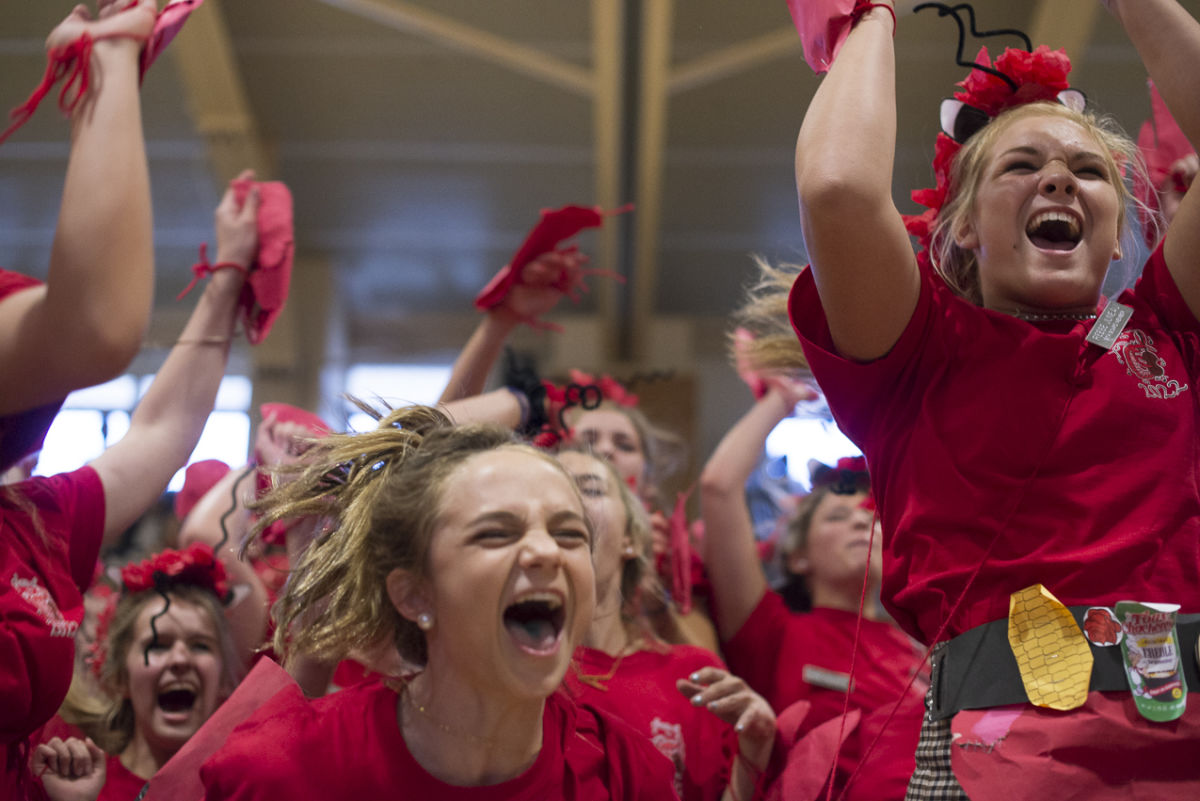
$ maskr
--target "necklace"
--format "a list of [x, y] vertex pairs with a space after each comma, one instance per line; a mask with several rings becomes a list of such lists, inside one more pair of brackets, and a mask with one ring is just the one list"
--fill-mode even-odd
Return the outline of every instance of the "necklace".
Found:
[[1017, 310], [1009, 311], [1010, 315], [1019, 319], [1033, 322], [1050, 321], [1082, 321], [1096, 319], [1097, 313], [1085, 313], [1081, 312], [1073, 313], [1050, 313], [1028, 312]]
[[496, 740], [480, 736], [468, 731], [447, 725], [433, 716], [424, 705], [420, 704], [414, 699], [409, 691], [409, 686], [406, 682], [401, 691], [404, 704], [414, 709], [424, 719], [444, 733], [457, 738], [469, 740], [483, 745], [496, 746]]

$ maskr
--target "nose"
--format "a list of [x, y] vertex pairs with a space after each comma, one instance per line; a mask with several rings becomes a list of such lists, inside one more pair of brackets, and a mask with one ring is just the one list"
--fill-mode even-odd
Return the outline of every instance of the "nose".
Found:
[[548, 568], [557, 568], [561, 555], [561, 549], [558, 542], [554, 537], [545, 527], [540, 526], [528, 531], [524, 536], [520, 556], [520, 564], [527, 569]]
[[176, 640], [167, 651], [167, 665], [169, 669], [176, 670], [182, 670], [191, 666], [191, 653], [187, 644], [182, 640]]
[[1046, 164], [1042, 171], [1039, 188], [1042, 193], [1049, 196], [1064, 195], [1072, 198], [1078, 191], [1078, 182], [1073, 172], [1062, 162], [1055, 160]]

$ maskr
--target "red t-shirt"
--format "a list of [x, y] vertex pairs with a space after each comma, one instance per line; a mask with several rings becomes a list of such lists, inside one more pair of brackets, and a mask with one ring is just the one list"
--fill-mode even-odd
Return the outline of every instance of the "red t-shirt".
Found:
[[[812, 706], [797, 730], [798, 737], [844, 712], [858, 614], [820, 607], [801, 615], [788, 610], [779, 594], [767, 591], [745, 623], [722, 647], [731, 669], [768, 700], [779, 715], [797, 701], [808, 701]], [[897, 710], [852, 783], [853, 799], [902, 799], [912, 772], [928, 682], [923, 676], [909, 686], [911, 674], [921, 668], [923, 650], [893, 625], [864, 619], [860, 630], [849, 709], [862, 710], [862, 718], [839, 754], [837, 787], [841, 787], [899, 702]]]
[[96, 801], [135, 801], [148, 781], [133, 774], [121, 763], [119, 756], [109, 755], [107, 759], [107, 773], [104, 785]]
[[[1194, 597], [1200, 582], [1200, 493], [1197, 481], [1197, 399], [1194, 386], [1200, 370], [1200, 328], [1167, 271], [1160, 247], [1151, 257], [1136, 288], [1118, 298], [1135, 313], [1110, 351], [1084, 341], [1093, 321], [1033, 323], [974, 306], [954, 296], [934, 275], [922, 274], [919, 302], [907, 327], [890, 353], [871, 363], [855, 363], [836, 354], [810, 271], [798, 277], [790, 297], [790, 317], [841, 429], [866, 453], [884, 531], [883, 601], [901, 627], [926, 644], [1008, 615], [1010, 593], [1040, 582], [1066, 605], [1110, 605], [1121, 599], [1182, 604], [1185, 612], [1200, 611]], [[938, 634], [975, 569], [983, 564], [944, 634]]]
[[[0, 416], [0, 472], [8, 469], [29, 454], [41, 449], [45, 435], [62, 404], [60, 400], [43, 406], [8, 415]], [[22, 274], [0, 269], [0, 300], [9, 295], [42, 284], [38, 280]]]
[[518, 777], [494, 786], [460, 787], [447, 784], [428, 774], [409, 753], [397, 721], [397, 692], [384, 683], [364, 684], [308, 703], [296, 687], [284, 689], [235, 729], [224, 745], [200, 770], [207, 798], [223, 801], [299, 801], [337, 798], [406, 799], [537, 801], [550, 798], [589, 801], [604, 799], [674, 799], [670, 766], [651, 745], [618, 720], [574, 704], [560, 692], [547, 699], [543, 720], [543, 747], [533, 765]]
[[[0, 796], [16, 795], [25, 778], [25, 740], [55, 714], [70, 685], [74, 656], [74, 636], [83, 618], [82, 593], [91, 581], [103, 534], [104, 492], [97, 473], [88, 466], [73, 472], [26, 481], [0, 491], [0, 636], [0, 739], [6, 747], [6, 768], [0, 780]], [[42, 539], [31, 516], [11, 495], [18, 494], [34, 508], [46, 541]]]
[[[581, 647], [575, 653], [576, 663], [563, 682], [567, 691], [579, 701], [617, 716], [650, 741], [674, 765], [675, 789], [683, 801], [718, 800], [728, 784], [733, 760], [738, 751], [737, 738], [733, 728], [702, 707], [696, 707], [677, 690], [675, 682], [704, 667], [726, 668], [712, 652], [697, 647], [681, 645], [658, 650], [642, 650], [616, 658], [596, 649]], [[582, 680], [580, 676], [591, 677], [593, 684]]]

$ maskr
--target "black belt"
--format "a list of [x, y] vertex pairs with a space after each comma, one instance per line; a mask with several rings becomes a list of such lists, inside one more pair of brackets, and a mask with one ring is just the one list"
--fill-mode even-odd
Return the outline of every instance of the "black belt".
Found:
[[[931, 655], [930, 716], [935, 720], [947, 719], [963, 709], [982, 709], [1029, 702], [1008, 638], [1008, 619], [1000, 619], [973, 628], [935, 649]], [[1129, 691], [1121, 646], [1090, 646], [1094, 660], [1089, 689], [1095, 691]], [[1197, 641], [1200, 636], [1200, 614], [1177, 615], [1176, 621], [1181, 667], [1190, 690], [1200, 690], [1200, 667], [1197, 663]], [[1068, 607], [1081, 628], [1088, 606]]]

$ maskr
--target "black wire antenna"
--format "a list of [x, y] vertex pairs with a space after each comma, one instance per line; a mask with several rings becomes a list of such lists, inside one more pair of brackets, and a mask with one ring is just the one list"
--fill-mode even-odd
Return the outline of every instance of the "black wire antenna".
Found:
[[962, 3], [952, 6], [937, 2], [927, 2], [914, 7], [914, 13], [927, 9], [936, 9], [939, 16], [951, 16], [958, 26], [959, 36], [955, 61], [959, 66], [977, 69], [1002, 79], [1015, 93], [1020, 89], [1014, 80], [997, 69], [972, 61], [965, 60], [964, 51], [966, 41], [967, 27], [960, 13], [965, 11], [968, 18], [971, 35], [977, 39], [981, 39], [999, 36], [1015, 36], [1023, 42], [1025, 51], [1032, 52], [1033, 48], [1031, 40], [1024, 32], [1013, 28], [996, 29], [982, 32], [977, 29], [974, 9], [970, 4]]

